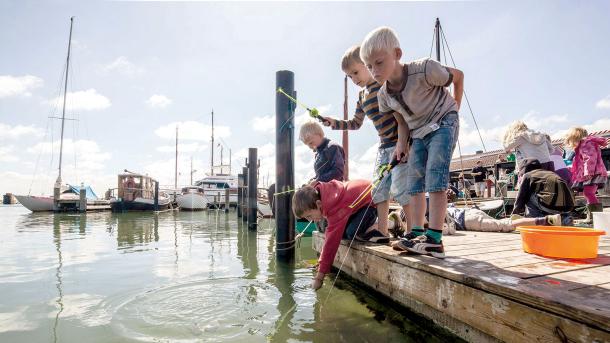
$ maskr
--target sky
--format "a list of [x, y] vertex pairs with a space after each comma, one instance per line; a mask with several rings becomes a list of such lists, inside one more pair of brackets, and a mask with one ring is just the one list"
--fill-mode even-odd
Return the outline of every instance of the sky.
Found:
[[[99, 195], [116, 186], [116, 175], [126, 169], [151, 175], [167, 186], [174, 184], [175, 130], [179, 127], [179, 185], [189, 184], [192, 158], [195, 180], [209, 172], [211, 111], [214, 111], [216, 142], [223, 144], [223, 162], [228, 163], [230, 148], [232, 171], [241, 170], [249, 147], [259, 148], [261, 187], [275, 180], [275, 73], [280, 70], [293, 70], [299, 100], [329, 116], [343, 116], [343, 75], [339, 64], [345, 49], [360, 42], [369, 31], [380, 26], [390, 26], [398, 33], [403, 51], [403, 62], [429, 56], [435, 19], [440, 18], [455, 65], [465, 73], [465, 88], [473, 113], [464, 105], [461, 110], [460, 148], [464, 155], [483, 149], [472, 116], [478, 125], [487, 150], [498, 149], [505, 127], [514, 120], [524, 120], [529, 126], [558, 138], [571, 126], [584, 126], [591, 131], [610, 129], [610, 46], [608, 42], [610, 1], [562, 1], [370, 2], [294, 3], [272, 2], [195, 2], [0, 1], [0, 193], [50, 195], [57, 174], [60, 121], [49, 117], [61, 115], [62, 75], [65, 67], [70, 17], [75, 16], [73, 34], [67, 112], [64, 141], [63, 182], [92, 185]], [[352, 178], [372, 178], [378, 138], [368, 119], [360, 130], [350, 132], [350, 173]], [[298, 185], [313, 176], [313, 153], [295, 138], [295, 177]], [[351, 83], [348, 89], [351, 118], [359, 89]], [[295, 115], [297, 138], [299, 125], [309, 119], [301, 109]], [[326, 130], [327, 138], [341, 142], [341, 132]], [[215, 146], [215, 161], [220, 160], [220, 147]]]

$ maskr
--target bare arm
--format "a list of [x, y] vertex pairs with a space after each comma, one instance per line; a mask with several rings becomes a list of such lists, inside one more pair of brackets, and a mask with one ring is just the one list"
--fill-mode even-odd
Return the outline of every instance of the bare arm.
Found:
[[461, 106], [462, 99], [464, 88], [464, 73], [460, 70], [455, 68], [447, 67], [447, 68], [452, 75], [452, 82], [454, 86], [453, 96], [458, 106], [458, 111]]
[[400, 160], [403, 153], [404, 154], [403, 158], [408, 157], [409, 150], [408, 141], [409, 143], [410, 130], [406, 122], [401, 114], [397, 112], [392, 112], [397, 122], [398, 128], [398, 140], [395, 151], [395, 159]]

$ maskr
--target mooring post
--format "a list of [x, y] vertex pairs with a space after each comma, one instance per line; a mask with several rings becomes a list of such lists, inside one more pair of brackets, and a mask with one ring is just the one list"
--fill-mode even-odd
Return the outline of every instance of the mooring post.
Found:
[[224, 209], [225, 213], [229, 212], [230, 204], [230, 190], [229, 188], [225, 188], [225, 202]]
[[242, 216], [242, 211], [241, 207], [242, 203], [242, 196], [243, 178], [243, 174], [238, 174], [238, 187], [237, 192], [238, 190], [237, 210], [237, 216], [238, 218]]
[[257, 226], [257, 187], [258, 183], [257, 176], [257, 160], [258, 162], [257, 153], [257, 148], [249, 148], [248, 167], [249, 172], [248, 177], [248, 228], [251, 230], [256, 230]]
[[[277, 226], [276, 247], [276, 254], [279, 260], [294, 260], [295, 246], [295, 219], [292, 211], [291, 200], [294, 188], [294, 115], [295, 107], [293, 103], [285, 96], [276, 91], [276, 192], [278, 193], [275, 198], [275, 217]], [[276, 72], [276, 90], [281, 87], [285, 93], [296, 96], [294, 86], [294, 72], [284, 70]]]
[[159, 183], [158, 181], [154, 181], [155, 183], [155, 187], [154, 204], [154, 210], [157, 211], [158, 211], [159, 207]]
[[243, 178], [242, 197], [242, 220], [243, 222], [247, 222], [248, 209], [247, 200], [248, 191], [247, 189], [248, 181], [248, 177], [247, 158], [246, 160], [246, 166], [242, 169], [243, 174]]
[[87, 207], [86, 194], [86, 189], [82, 183], [79, 192], [79, 212], [86, 212]]

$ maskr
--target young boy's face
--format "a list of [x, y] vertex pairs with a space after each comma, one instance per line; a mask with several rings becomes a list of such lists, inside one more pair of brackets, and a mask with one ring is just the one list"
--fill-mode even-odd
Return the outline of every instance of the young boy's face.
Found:
[[344, 70], [349, 78], [353, 81], [353, 83], [360, 87], [364, 87], [368, 84], [373, 81], [373, 78], [369, 71], [363, 63], [359, 63], [355, 62], [350, 64], [346, 70]]
[[304, 211], [301, 217], [309, 221], [316, 222], [317, 222], [323, 219], [321, 208], [321, 201], [317, 199], [316, 204], [316, 209], [312, 209]]
[[302, 142], [315, 152], [316, 148], [322, 144], [324, 137], [321, 136], [317, 134], [311, 134], [313, 135], [308, 135]]
[[402, 53], [399, 47], [391, 51], [385, 50], [374, 51], [370, 56], [366, 62], [366, 66], [375, 80], [382, 84], [388, 80], [398, 66], [400, 69], [400, 60]]

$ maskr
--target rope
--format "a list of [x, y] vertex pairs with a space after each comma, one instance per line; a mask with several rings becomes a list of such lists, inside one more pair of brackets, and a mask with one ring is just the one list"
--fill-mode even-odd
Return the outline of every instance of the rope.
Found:
[[[487, 152], [486, 148], [475, 117], [473, 112], [467, 95], [465, 89], [464, 90], [464, 97], [465, 99], [470, 112], [477, 131], [483, 147], [483, 151]], [[441, 27], [439, 23], [439, 26], [442, 38], [444, 43], [443, 45], [443, 49], [445, 44], [447, 46], [447, 50], [449, 53], [450, 58], [454, 67], [456, 67], [455, 61], [454, 60], [449, 46], [444, 33], [442, 26]]]

